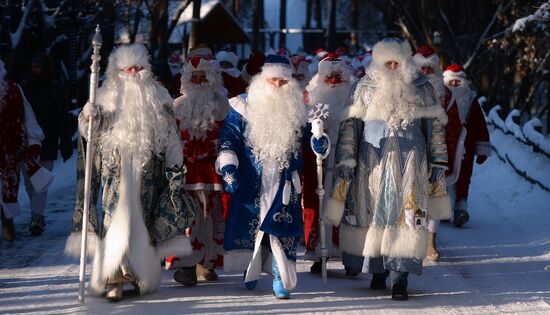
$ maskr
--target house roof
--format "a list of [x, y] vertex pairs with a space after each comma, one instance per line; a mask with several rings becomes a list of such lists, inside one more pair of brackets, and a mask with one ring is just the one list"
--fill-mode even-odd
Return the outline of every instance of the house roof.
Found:
[[[246, 33], [230, 11], [218, 0], [202, 0], [200, 14], [201, 22], [199, 25], [198, 35], [200, 42], [208, 44], [241, 43], [245, 43], [250, 41]], [[169, 43], [181, 43], [183, 37], [185, 32], [189, 32], [192, 19], [192, 5], [189, 5], [181, 15], [175, 28], [170, 37]]]

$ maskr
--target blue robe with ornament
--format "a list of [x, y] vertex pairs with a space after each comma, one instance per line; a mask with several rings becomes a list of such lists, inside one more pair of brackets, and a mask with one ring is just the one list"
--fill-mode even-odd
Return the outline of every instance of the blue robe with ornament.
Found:
[[[246, 282], [258, 279], [262, 271], [271, 274], [271, 259], [276, 259], [285, 288], [292, 289], [296, 286], [296, 259], [297, 241], [303, 234], [303, 222], [301, 202], [301, 186], [299, 177], [302, 161], [300, 149], [288, 155], [288, 166], [281, 170], [276, 163], [259, 164], [249, 144], [245, 132], [247, 125], [246, 113], [248, 104], [245, 93], [230, 100], [231, 107], [220, 134], [219, 155], [215, 165], [219, 173], [225, 165], [236, 165], [239, 188], [232, 194], [224, 236], [224, 270], [246, 272]], [[311, 133], [307, 127], [298, 140], [309, 140]], [[262, 245], [262, 240], [267, 232], [271, 251]]]

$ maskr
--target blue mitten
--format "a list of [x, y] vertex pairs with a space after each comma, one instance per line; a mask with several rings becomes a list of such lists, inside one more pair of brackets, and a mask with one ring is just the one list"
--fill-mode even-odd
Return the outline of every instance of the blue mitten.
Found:
[[319, 138], [313, 137], [312, 138], [312, 148], [314, 152], [320, 155], [325, 155], [329, 147], [329, 138], [324, 135]]
[[237, 167], [234, 165], [226, 165], [221, 169], [222, 173], [222, 178], [225, 182], [224, 187], [225, 191], [229, 193], [234, 193], [238, 188], [239, 187], [238, 182], [238, 176]]

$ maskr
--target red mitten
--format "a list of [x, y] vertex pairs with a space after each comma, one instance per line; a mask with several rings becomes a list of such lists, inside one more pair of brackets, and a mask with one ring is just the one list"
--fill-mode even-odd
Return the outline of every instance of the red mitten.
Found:
[[476, 159], [476, 163], [478, 164], [482, 164], [487, 160], [487, 156], [485, 155], [478, 155]]

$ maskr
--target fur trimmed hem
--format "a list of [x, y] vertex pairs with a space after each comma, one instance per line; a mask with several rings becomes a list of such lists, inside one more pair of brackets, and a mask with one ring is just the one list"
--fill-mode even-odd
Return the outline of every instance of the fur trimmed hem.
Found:
[[331, 224], [336, 227], [339, 226], [343, 216], [345, 208], [345, 203], [337, 200], [333, 198], [329, 198], [326, 203], [324, 207], [324, 215], [326, 224]]
[[340, 238], [339, 246], [341, 251], [345, 253], [351, 254], [357, 256], [363, 256], [363, 251], [365, 247], [366, 239], [369, 228], [367, 227], [359, 227], [353, 226], [346, 224], [341, 224], [339, 230], [339, 240]]
[[365, 237], [365, 241], [364, 246], [362, 252], [362, 256], [367, 257], [377, 257], [381, 256], [381, 247], [382, 241], [384, 234], [385, 228], [382, 227], [370, 226]]
[[381, 255], [392, 257], [415, 258], [422, 261], [426, 256], [427, 251], [428, 231], [424, 229], [414, 231], [407, 228], [390, 228], [385, 228], [381, 246]]
[[[75, 233], [71, 233], [67, 239], [65, 246], [64, 253], [65, 255], [76, 258], [80, 258], [81, 250], [82, 234], [80, 231]], [[87, 257], [92, 257], [94, 256], [99, 243], [99, 237], [94, 233], [88, 231], [87, 236], [86, 244], [87, 242], [86, 249]]]
[[185, 236], [179, 235], [165, 241], [161, 242], [157, 244], [157, 250], [159, 258], [171, 256], [181, 257], [189, 255], [192, 253], [192, 247], [189, 238]]
[[428, 207], [427, 205], [428, 213], [428, 219], [433, 220], [445, 220], [450, 219], [451, 215], [451, 202], [449, 194], [444, 195], [439, 197], [428, 197]]
[[252, 259], [253, 255], [253, 251], [249, 250], [233, 250], [231, 251], [225, 251], [224, 256], [224, 271], [229, 272], [244, 272], [248, 267]]

